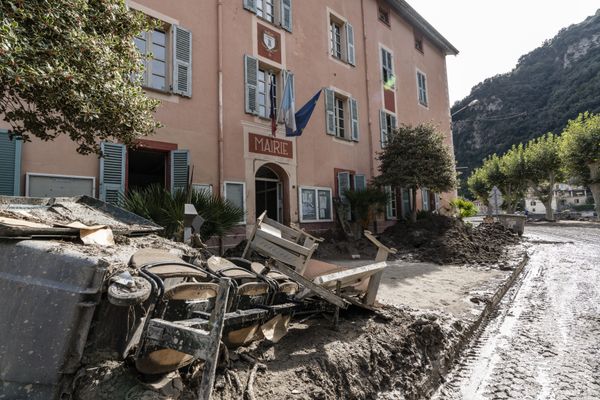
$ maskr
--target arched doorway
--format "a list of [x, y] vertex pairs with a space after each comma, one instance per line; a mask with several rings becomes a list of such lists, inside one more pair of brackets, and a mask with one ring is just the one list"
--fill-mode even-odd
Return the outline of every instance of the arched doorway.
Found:
[[271, 166], [262, 166], [257, 171], [255, 175], [255, 197], [256, 215], [258, 216], [266, 210], [269, 218], [282, 222], [284, 221], [284, 200], [283, 179]]

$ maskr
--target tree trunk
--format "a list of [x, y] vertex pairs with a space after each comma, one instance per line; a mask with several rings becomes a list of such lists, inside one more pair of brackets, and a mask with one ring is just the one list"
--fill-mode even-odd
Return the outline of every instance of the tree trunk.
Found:
[[595, 203], [596, 219], [600, 222], [600, 161], [596, 161], [587, 165], [590, 170], [590, 176], [593, 183], [589, 184], [592, 195]]
[[412, 223], [416, 223], [417, 219], [417, 205], [416, 207], [417, 201], [416, 202], [417, 194], [417, 189], [412, 187], [411, 191], [412, 191], [411, 195], [412, 199], [411, 220]]
[[543, 203], [546, 209], [546, 212], [545, 219], [549, 221], [554, 221], [554, 211], [552, 208], [552, 195], [550, 195], [547, 201]]

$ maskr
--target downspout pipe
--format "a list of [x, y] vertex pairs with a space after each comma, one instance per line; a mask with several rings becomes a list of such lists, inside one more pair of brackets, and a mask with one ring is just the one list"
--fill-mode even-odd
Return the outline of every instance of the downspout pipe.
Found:
[[368, 140], [370, 157], [369, 158], [369, 166], [371, 178], [375, 177], [374, 159], [375, 155], [373, 145], [372, 119], [371, 116], [371, 106], [370, 102], [371, 98], [370, 93], [370, 87], [369, 62], [367, 54], [367, 36], [365, 10], [364, 0], [361, 0], [362, 29], [363, 33], [363, 47], [365, 75], [365, 81], [367, 102]]
[[[218, 69], [218, 193], [221, 194], [224, 178], [224, 121], [223, 117], [224, 113], [223, 98], [223, 0], [217, 0], [217, 37], [218, 47], [217, 51]], [[222, 237], [219, 237], [219, 250], [221, 255], [223, 252], [223, 241]]]

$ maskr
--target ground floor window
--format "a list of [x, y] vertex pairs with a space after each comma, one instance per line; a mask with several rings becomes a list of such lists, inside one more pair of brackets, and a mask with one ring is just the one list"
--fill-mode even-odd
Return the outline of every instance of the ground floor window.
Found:
[[330, 188], [308, 187], [301, 187], [300, 190], [301, 218], [301, 222], [319, 222], [332, 221], [332, 193]]
[[385, 193], [387, 194], [386, 215], [386, 219], [397, 219], [398, 214], [397, 199], [396, 189], [389, 186], [385, 186]]
[[404, 217], [405, 218], [406, 218], [410, 215], [411, 211], [411, 201], [410, 197], [411, 193], [409, 189], [402, 189], [402, 213]]
[[[224, 182], [224, 198], [243, 210], [246, 211], [245, 202], [245, 184], [241, 182]], [[244, 223], [244, 217], [238, 222]]]
[[429, 211], [430, 209], [430, 207], [429, 190], [424, 188], [422, 190], [421, 188], [422, 200], [422, 209], [425, 211]]

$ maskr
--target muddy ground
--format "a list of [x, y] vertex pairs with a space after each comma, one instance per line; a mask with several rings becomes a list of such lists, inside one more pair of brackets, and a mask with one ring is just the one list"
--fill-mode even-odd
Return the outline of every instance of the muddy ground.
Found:
[[[464, 264], [493, 265], [498, 263], [505, 256], [507, 246], [513, 245], [519, 242], [519, 237], [498, 223], [490, 224], [482, 224], [475, 227], [459, 219], [438, 215], [431, 215], [414, 223], [401, 221], [390, 227], [378, 236], [381, 242], [399, 251], [395, 258], [410, 261], [432, 262], [439, 264]], [[319, 245], [315, 257], [323, 259], [349, 259], [353, 249], [357, 250], [361, 257], [367, 259], [374, 258], [376, 251], [374, 247], [367, 239], [363, 238], [357, 241], [349, 241], [339, 234], [334, 232], [328, 232], [325, 241]]]
[[[376, 315], [353, 309], [342, 314], [338, 331], [334, 329], [329, 318], [317, 317], [292, 324], [289, 334], [276, 344], [265, 341], [252, 343], [249, 347], [230, 350], [227, 359], [220, 365], [212, 399], [227, 400], [248, 398], [263, 399], [376, 399], [378, 394], [394, 390], [401, 391], [406, 399], [418, 399], [430, 393], [440, 382], [440, 377], [449, 368], [448, 349], [458, 345], [462, 330], [461, 323], [434, 313], [423, 313], [385, 306]], [[172, 375], [162, 390], [149, 383], [142, 383], [124, 364], [107, 361], [90, 360], [91, 364], [83, 369], [76, 382], [77, 392], [76, 399], [117, 399], [138, 400], [195, 399], [195, 391], [199, 376], [193, 369]], [[248, 380], [255, 362], [259, 363], [252, 384], [252, 398], [248, 390]]]

